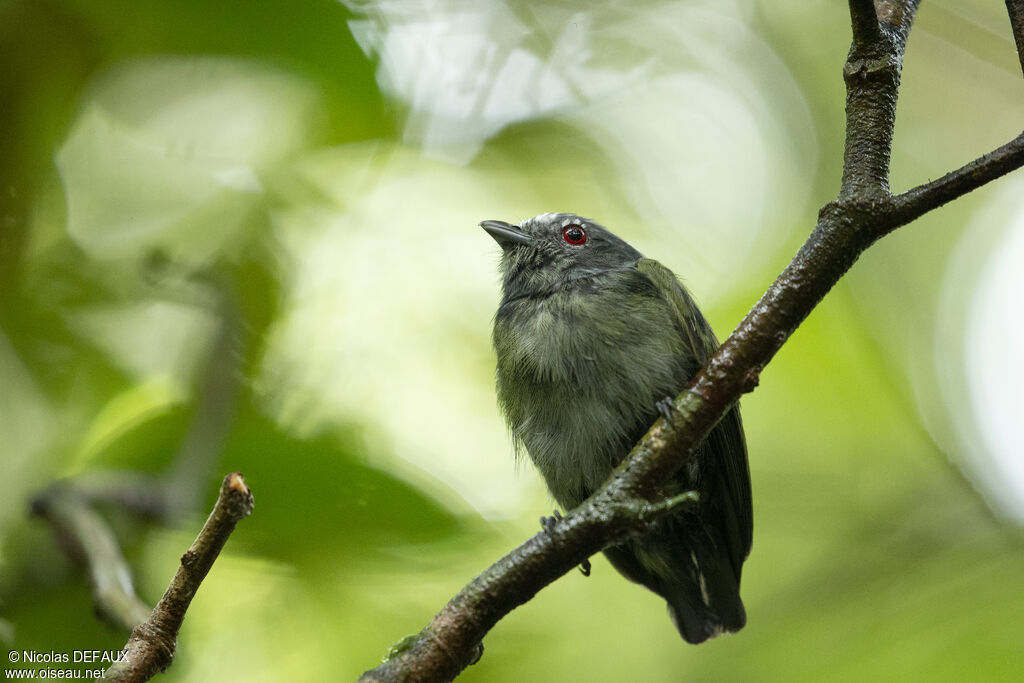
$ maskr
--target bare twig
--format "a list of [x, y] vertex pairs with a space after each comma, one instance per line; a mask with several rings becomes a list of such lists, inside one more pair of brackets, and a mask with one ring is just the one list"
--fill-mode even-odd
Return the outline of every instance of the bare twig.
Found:
[[178, 632], [192, 599], [238, 522], [252, 513], [254, 500], [240, 473], [234, 472], [225, 477], [215, 507], [194, 542], [181, 558], [181, 563], [165, 593], [147, 619], [134, 628], [124, 649], [125, 659], [113, 665], [105, 672], [104, 679], [123, 683], [145, 681], [168, 667], [173, 660]]
[[1006, 0], [1006, 4], [1020, 62], [1024, 72], [1024, 0]]
[[166, 485], [162, 479], [153, 475], [130, 471], [116, 470], [99, 470], [84, 472], [61, 485], [73, 490], [84, 501], [91, 503], [108, 503], [145, 517], [153, 519], [165, 519], [171, 516], [172, 512]]
[[230, 286], [223, 283], [218, 292], [220, 299], [220, 326], [208, 358], [203, 365], [195, 413], [168, 473], [158, 476], [125, 471], [91, 471], [53, 485], [35, 497], [32, 503], [33, 512], [51, 524], [69, 552], [88, 569], [96, 612], [105, 622], [129, 632], [150, 615], [150, 608], [136, 596], [129, 568], [110, 527], [94, 508], [95, 503], [110, 503], [151, 518], [165, 519], [192, 509], [203, 488], [200, 483], [208, 478], [230, 424], [233, 403], [239, 382], [238, 361], [240, 354], [240, 314]]
[[817, 225], [799, 252], [684, 392], [675, 399], [671, 418], [659, 418], [602, 488], [555, 524], [550, 532], [539, 533], [486, 570], [454, 597], [418, 635], [409, 638], [378, 667], [363, 674], [361, 681], [448, 681], [478, 659], [482, 651], [482, 638], [499, 619], [598, 550], [618, 542], [631, 527], [627, 522], [609, 522], [632, 501], [648, 499], [674, 472], [684, 466], [708, 432], [740, 395], [756, 386], [759, 373], [798, 326], [857, 259], [877, 238], [966, 192], [1024, 165], [1021, 138], [938, 180], [894, 198], [888, 190], [889, 161], [903, 53], [919, 0], [850, 0], [854, 39], [844, 72], [847, 89], [847, 132], [843, 176], [838, 198], [822, 207]]
[[925, 213], [960, 197], [1011, 171], [1021, 167], [1024, 162], [1024, 131], [1014, 139], [993, 151], [940, 178], [907, 191], [894, 197], [894, 214], [899, 225], [909, 223]]
[[69, 553], [85, 565], [89, 574], [95, 612], [106, 622], [116, 628], [130, 630], [149, 616], [150, 608], [137, 597], [129, 568], [116, 539], [106, 523], [73, 488], [56, 483], [32, 501], [33, 513], [48, 520]]

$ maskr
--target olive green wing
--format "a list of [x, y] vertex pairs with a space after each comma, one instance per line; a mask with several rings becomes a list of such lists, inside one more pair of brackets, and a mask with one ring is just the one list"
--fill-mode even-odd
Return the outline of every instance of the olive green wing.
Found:
[[[715, 497], [722, 508], [720, 521], [729, 549], [729, 556], [738, 580], [743, 561], [749, 553], [752, 539], [752, 500], [747, 453], [738, 404], [730, 409], [709, 434], [702, 446], [707, 452], [709, 469], [714, 472]], [[685, 338], [695, 360], [695, 368], [688, 373], [690, 378], [703, 366], [719, 344], [712, 330], [693, 299], [670, 270], [652, 259], [639, 259], [637, 269], [652, 281], [675, 312], [675, 320], [681, 335]]]
[[703, 366], [719, 344], [712, 330], [688, 292], [678, 281], [674, 274], [655, 260], [649, 259], [640, 259], [637, 263], [637, 270], [649, 278], [674, 311], [676, 324], [686, 339], [693, 356], [699, 364], [698, 369]]

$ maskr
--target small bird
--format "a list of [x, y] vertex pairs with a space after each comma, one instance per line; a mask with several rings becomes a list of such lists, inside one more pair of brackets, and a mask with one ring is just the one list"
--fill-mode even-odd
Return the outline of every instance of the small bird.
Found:
[[[568, 510], [577, 506], [602, 484], [669, 403], [664, 400], [680, 394], [718, 346], [717, 339], [689, 293], [670, 271], [592, 220], [568, 213], [545, 213], [515, 225], [490, 219], [479, 224], [502, 248], [503, 295], [494, 321], [493, 341], [497, 357], [497, 397], [517, 447], [524, 447], [559, 505]], [[674, 625], [687, 642], [697, 644], [722, 633], [739, 631], [747, 621], [739, 590], [742, 566], [752, 543], [752, 502], [745, 441], [738, 406], [732, 407], [708, 435], [692, 458], [661, 491], [668, 495], [697, 490], [699, 502], [667, 517], [652, 532], [605, 549], [604, 554], [621, 574], [665, 598]]]

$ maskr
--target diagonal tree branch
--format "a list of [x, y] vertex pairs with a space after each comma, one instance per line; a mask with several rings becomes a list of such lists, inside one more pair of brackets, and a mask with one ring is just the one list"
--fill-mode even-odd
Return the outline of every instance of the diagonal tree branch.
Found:
[[1024, 161], [1024, 131], [1014, 139], [989, 153], [938, 179], [914, 188], [894, 197], [893, 213], [896, 223], [894, 228], [912, 221], [931, 210], [956, 199], [1020, 167]]
[[1022, 72], [1024, 72], [1024, 0], [1006, 0], [1006, 4], [1013, 34], [1015, 41], [1019, 60], [1022, 68]]
[[629, 535], [642, 533], [660, 518], [695, 500], [695, 494], [689, 493], [672, 498], [649, 502], [606, 486], [580, 506], [516, 548], [479, 575], [446, 605], [420, 633], [395, 646], [386, 661], [378, 669], [364, 673], [359, 681], [433, 681], [452, 680], [465, 668], [478, 660], [483, 652], [481, 639], [502, 617], [531, 599], [541, 589], [608, 545], [622, 541]]
[[129, 632], [146, 618], [151, 610], [135, 593], [131, 573], [111, 527], [96, 510], [96, 503], [110, 503], [152, 518], [164, 519], [194, 508], [203, 489], [199, 484], [207, 479], [231, 422], [234, 402], [240, 380], [238, 366], [243, 340], [241, 319], [233, 288], [221, 282], [219, 293], [220, 324], [208, 357], [203, 365], [196, 411], [168, 472], [161, 476], [125, 471], [92, 471], [53, 484], [35, 496], [31, 504], [33, 514], [46, 520], [54, 529], [64, 548], [86, 568], [90, 581], [95, 612], [108, 624]]
[[843, 175], [838, 198], [822, 207], [815, 228], [799, 252], [675, 402], [671, 418], [659, 418], [607, 482], [584, 503], [485, 570], [448, 603], [420, 633], [404, 640], [379, 667], [363, 674], [359, 681], [449, 681], [482, 655], [482, 638], [499, 619], [596, 551], [620, 541], [625, 535], [643, 531], [634, 512], [639, 501], [651, 500], [660, 483], [684, 466], [704, 437], [740, 395], [755, 388], [761, 370], [865, 249], [885, 234], [967, 192], [1024, 165], [1021, 137], [945, 177], [893, 198], [889, 191], [888, 174], [903, 51], [920, 0], [849, 0], [854, 39], [844, 71], [847, 88], [847, 130]]
[[234, 472], [225, 477], [215, 506], [195, 541], [182, 557], [180, 565], [163, 596], [147, 618], [135, 627], [125, 647], [123, 660], [111, 666], [104, 674], [104, 679], [124, 683], [144, 682], [168, 667], [172, 662], [176, 645], [177, 635], [191, 601], [238, 522], [252, 513], [254, 500], [240, 473]]
[[71, 555], [83, 564], [88, 570], [95, 612], [105, 622], [116, 628], [129, 631], [146, 618], [151, 609], [136, 596], [129, 567], [109, 526], [82, 496], [65, 484], [54, 484], [32, 501], [32, 513], [47, 520], [55, 531], [61, 543]]

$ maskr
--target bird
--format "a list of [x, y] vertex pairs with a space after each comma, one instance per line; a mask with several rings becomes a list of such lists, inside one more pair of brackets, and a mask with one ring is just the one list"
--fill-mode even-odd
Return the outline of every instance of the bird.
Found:
[[[497, 220], [483, 220], [480, 225], [501, 247], [502, 296], [493, 323], [497, 399], [518, 453], [524, 449], [544, 479], [553, 498], [566, 510], [574, 509], [600, 487], [674, 397], [684, 389], [719, 345], [716, 337], [688, 291], [668, 268], [648, 258], [594, 220], [569, 213], [545, 213], [515, 224]], [[684, 640], [692, 645], [745, 627], [746, 614], [739, 590], [743, 564], [751, 550], [753, 521], [751, 489], [746, 443], [737, 403], [730, 408], [660, 493], [669, 496], [695, 490], [699, 501], [669, 514], [650, 531], [604, 549], [604, 554], [619, 574], [665, 598], [671, 619]]]

